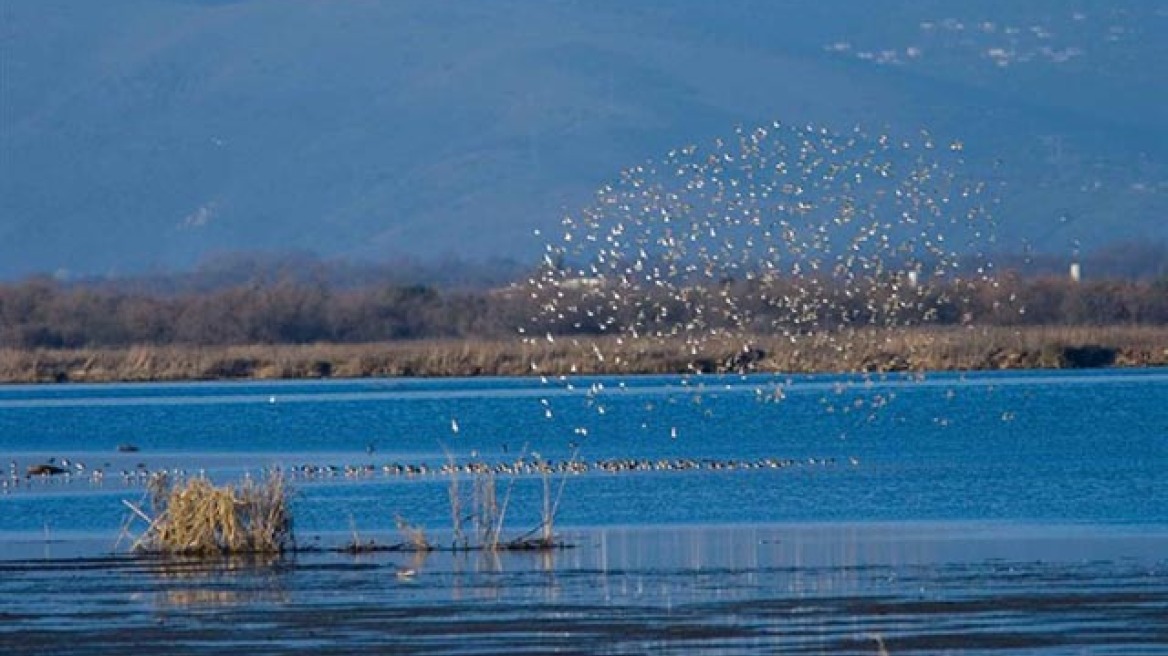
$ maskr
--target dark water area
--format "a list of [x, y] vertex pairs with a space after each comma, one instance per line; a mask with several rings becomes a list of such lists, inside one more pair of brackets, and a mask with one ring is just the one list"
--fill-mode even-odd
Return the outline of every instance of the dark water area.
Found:
[[536, 554], [439, 553], [346, 555], [311, 553], [264, 561], [193, 561], [128, 558], [39, 559], [0, 562], [0, 649], [5, 653], [124, 653], [146, 645], [165, 645], [165, 653], [332, 653], [477, 654], [491, 653], [920, 654], [1154, 654], [1168, 651], [1168, 562], [1164, 558], [1168, 534], [1154, 531], [945, 523], [939, 524], [796, 525], [595, 529], [566, 535], [574, 547]]
[[[165, 644], [167, 653], [255, 652], [523, 653], [1168, 654], [1168, 370], [871, 376], [730, 376], [412, 380], [25, 387], [3, 387], [0, 392], [0, 653], [123, 653], [135, 645]], [[275, 560], [196, 563], [147, 559], [126, 554], [136, 530], [123, 500], [139, 503], [151, 472], [234, 481], [273, 468], [288, 477], [300, 551]], [[324, 551], [357, 537], [383, 544], [398, 543], [397, 516], [425, 529], [440, 546], [451, 541], [448, 463], [529, 464], [536, 460], [577, 465], [576, 473], [546, 476], [557, 502], [556, 529], [566, 548], [542, 553], [341, 554]], [[537, 527], [546, 477], [522, 471], [497, 475], [510, 503], [505, 538]], [[52, 460], [70, 474], [26, 478], [25, 468]]]

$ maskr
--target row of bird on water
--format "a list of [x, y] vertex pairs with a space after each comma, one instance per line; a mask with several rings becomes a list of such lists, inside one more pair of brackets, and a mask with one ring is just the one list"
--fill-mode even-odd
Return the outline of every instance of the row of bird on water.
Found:
[[[303, 464], [277, 469], [293, 478], [312, 479], [338, 478], [365, 478], [380, 475], [392, 477], [577, 474], [593, 472], [607, 473], [758, 470], [800, 467], [829, 467], [838, 464], [834, 457], [796, 459], [768, 457], [753, 459], [718, 459], [676, 458], [670, 459], [616, 458], [592, 460], [575, 459], [557, 460], [522, 457], [511, 461], [489, 462], [481, 460], [432, 464], [426, 462], [347, 465], [331, 465]], [[47, 461], [27, 466], [22, 474], [18, 463], [14, 460], [10, 462], [9, 476], [0, 481], [0, 490], [6, 492], [40, 482], [76, 482], [105, 483], [108, 466], [89, 469], [84, 463], [50, 457]], [[144, 484], [155, 476], [164, 474], [179, 479], [189, 476], [189, 472], [179, 468], [152, 470], [143, 462], [131, 468], [123, 468], [110, 477], [126, 485]], [[856, 467], [860, 461], [850, 456], [847, 463]], [[206, 475], [205, 470], [199, 470], [196, 475]]]
[[22, 472], [20, 464], [15, 460], [10, 460], [8, 475], [0, 480], [0, 491], [5, 492], [19, 488], [22, 483], [28, 485], [43, 481], [65, 482], [83, 481], [98, 484], [105, 483], [108, 470], [110, 477], [128, 485], [146, 483], [154, 472], [148, 469], [145, 463], [138, 463], [132, 467], [115, 470], [108, 461], [100, 466], [90, 467], [85, 462], [62, 458], [51, 457], [42, 462], [36, 462], [25, 467]]
[[[716, 471], [778, 469], [802, 466], [834, 466], [838, 461], [833, 457], [800, 459], [764, 457], [755, 459], [706, 459], [684, 458], [662, 459], [613, 458], [588, 461], [580, 459], [554, 460], [520, 458], [512, 461], [490, 462], [479, 460], [430, 464], [423, 462], [406, 464], [394, 462], [378, 466], [373, 464], [338, 466], [309, 464], [293, 466], [287, 470], [293, 476], [309, 478], [326, 477], [343, 477], [358, 478], [379, 475], [412, 477], [466, 475], [521, 475], [605, 473], [622, 473], [660, 471], [690, 471], [701, 470]], [[847, 460], [853, 467], [859, 464], [858, 459], [851, 457]]]

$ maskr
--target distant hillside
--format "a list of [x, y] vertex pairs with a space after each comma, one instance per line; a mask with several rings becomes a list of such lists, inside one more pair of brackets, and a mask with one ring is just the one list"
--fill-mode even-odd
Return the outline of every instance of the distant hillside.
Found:
[[1168, 56], [1168, 4], [1142, 1], [834, 2], [637, 3], [568, 1], [380, 2], [293, 0], [6, 0], [0, 4], [0, 279], [56, 270], [82, 276], [185, 269], [233, 251], [314, 252], [324, 257], [382, 261], [395, 258], [536, 260], [542, 246], [533, 229], [548, 233], [626, 168], [685, 144], [706, 144], [740, 124], [809, 123], [844, 132], [859, 122], [875, 131], [930, 133], [963, 143], [969, 168], [1002, 189], [998, 233], [1002, 251], [1059, 253], [1117, 242], [1168, 240], [1168, 83], [1161, 69]]

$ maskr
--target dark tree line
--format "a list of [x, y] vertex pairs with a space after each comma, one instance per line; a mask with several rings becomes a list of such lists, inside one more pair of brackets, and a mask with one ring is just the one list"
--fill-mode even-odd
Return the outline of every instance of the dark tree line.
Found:
[[[203, 345], [355, 343], [432, 338], [504, 338], [516, 336], [520, 326], [532, 332], [591, 334], [654, 330], [665, 333], [678, 326], [731, 327], [764, 332], [781, 327], [820, 329], [851, 325], [903, 325], [976, 323], [986, 325], [1168, 325], [1168, 276], [1152, 280], [1109, 279], [1074, 282], [1065, 277], [1023, 277], [1008, 274], [996, 280], [914, 289], [914, 302], [888, 312], [886, 299], [860, 298], [823, 280], [818, 293], [829, 302], [815, 304], [809, 312], [780, 303], [786, 282], [764, 289], [743, 282], [723, 281], [715, 287], [686, 289], [683, 294], [654, 291], [655, 297], [625, 299], [621, 307], [607, 315], [594, 310], [605, 306], [605, 289], [555, 290], [557, 311], [552, 317], [542, 310], [548, 299], [516, 287], [492, 290], [449, 289], [417, 284], [371, 284], [359, 287], [330, 285], [326, 282], [283, 278], [205, 290], [169, 292], [105, 283], [101, 285], [70, 284], [42, 278], [0, 285], [0, 346], [20, 348], [67, 348], [167, 344]], [[727, 285], [736, 301], [731, 313], [725, 304]]]
[[487, 293], [446, 291], [419, 285], [393, 285], [336, 290], [317, 284], [300, 284], [288, 281], [232, 287], [219, 290], [168, 295], [68, 286], [42, 279], [0, 286], [0, 346], [23, 348], [72, 348], [102, 346], [189, 344], [199, 345], [296, 344], [319, 342], [352, 343], [428, 338], [496, 337], [514, 334], [522, 319], [509, 315], [507, 304], [493, 303]]

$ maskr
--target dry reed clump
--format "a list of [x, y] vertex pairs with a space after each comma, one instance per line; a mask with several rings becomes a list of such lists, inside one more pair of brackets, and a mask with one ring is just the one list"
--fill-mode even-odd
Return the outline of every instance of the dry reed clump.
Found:
[[267, 474], [259, 483], [249, 478], [237, 486], [229, 485], [216, 486], [202, 476], [174, 484], [166, 475], [155, 476], [149, 488], [154, 516], [150, 517], [139, 507], [126, 502], [136, 515], [148, 522], [148, 527], [133, 545], [134, 552], [173, 555], [209, 556], [237, 554], [282, 553], [294, 546], [293, 523], [288, 507], [288, 492], [283, 478], [278, 474]]

